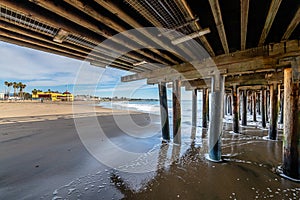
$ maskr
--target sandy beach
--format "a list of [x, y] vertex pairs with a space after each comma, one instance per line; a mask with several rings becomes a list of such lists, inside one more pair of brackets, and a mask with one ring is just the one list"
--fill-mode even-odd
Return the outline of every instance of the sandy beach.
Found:
[[[59, 115], [63, 115], [77, 113], [86, 113], [91, 112], [90, 106], [94, 104], [94, 102], [90, 101], [67, 102], [57, 102], [45, 101], [42, 103], [38, 101], [32, 101], [4, 101], [0, 102], [0, 107], [1, 113], [0, 118], [26, 117], [33, 116]], [[93, 107], [93, 112], [104, 113], [111, 113], [111, 110], [109, 109], [98, 107]], [[75, 105], [77, 109], [73, 109], [73, 105]]]
[[[188, 126], [182, 125], [182, 145], [166, 144], [161, 144], [160, 132], [156, 132], [160, 126], [158, 117], [147, 114], [132, 113], [129, 117], [139, 126], [133, 127], [126, 123], [117, 122], [109, 109], [97, 108], [97, 116], [88, 115], [77, 118], [71, 117], [71, 104], [33, 103], [0, 103], [1, 109], [6, 108], [2, 117], [10, 122], [0, 124], [1, 131], [0, 138], [0, 199], [267, 199], [300, 199], [300, 184], [283, 178], [274, 172], [281, 163], [282, 157], [282, 140], [272, 141], [262, 139], [267, 135], [267, 130], [260, 128], [259, 123], [252, 122], [246, 127], [241, 127], [241, 134], [232, 134], [230, 120], [224, 124], [224, 130], [222, 152], [224, 163], [214, 163], [205, 159], [207, 152], [207, 130], [200, 127], [193, 129]], [[115, 145], [126, 153], [135, 153], [139, 152], [143, 155], [134, 160], [122, 155], [114, 149]], [[107, 140], [103, 140], [101, 135], [90, 135], [99, 132], [99, 128], [94, 122], [96, 118]], [[33, 121], [24, 121], [20, 120], [34, 115], [39, 120]], [[92, 152], [84, 146], [88, 143], [95, 147], [96, 151]], [[87, 105], [79, 105], [82, 113]], [[83, 135], [88, 135], [88, 141], [83, 141]], [[141, 174], [141, 169], [152, 169]], [[106, 164], [110, 161], [114, 161], [111, 166]], [[135, 134], [130, 136], [128, 130]], [[79, 134], [81, 127], [84, 132]], [[100, 159], [94, 153], [101, 155]], [[125, 119], [123, 115], [119, 120]], [[120, 116], [125, 113], [120, 112]]]
[[[93, 106], [96, 102], [89, 101], [67, 102], [57, 102], [45, 101], [42, 103], [38, 101], [2, 101], [0, 104], [0, 124], [10, 124], [30, 122], [34, 122], [54, 120], [63, 119], [70, 119], [82, 117], [101, 115], [112, 115], [112, 113], [118, 114], [120, 115], [128, 113], [120, 110], [113, 110], [104, 108], [97, 106]], [[27, 136], [31, 132], [19, 132], [15, 131], [10, 134], [2, 134], [2, 137], [0, 137], [0, 142], [12, 139], [16, 137], [22, 137]]]

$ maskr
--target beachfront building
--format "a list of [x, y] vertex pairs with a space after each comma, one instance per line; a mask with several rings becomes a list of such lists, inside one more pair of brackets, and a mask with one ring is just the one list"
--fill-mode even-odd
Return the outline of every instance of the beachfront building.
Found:
[[5, 93], [0, 93], [0, 100], [3, 100], [5, 97]]
[[32, 93], [32, 99], [39, 99], [55, 101], [73, 101], [74, 99], [74, 95], [67, 91], [63, 93], [53, 92], [49, 91], [51, 92], [40, 92]]

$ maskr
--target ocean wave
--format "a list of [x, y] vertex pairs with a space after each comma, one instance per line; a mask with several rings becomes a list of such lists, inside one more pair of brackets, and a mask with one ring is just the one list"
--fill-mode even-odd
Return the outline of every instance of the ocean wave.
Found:
[[112, 104], [112, 108], [126, 110], [140, 111], [149, 113], [158, 114], [159, 114], [160, 110], [160, 106], [157, 104], [151, 104], [148, 102], [133, 102], [135, 103], [123, 101], [121, 102], [113, 102]]
[[[104, 102], [100, 103], [100, 106], [107, 108], [117, 109], [122, 110], [127, 110], [136, 111], [154, 114], [160, 114], [160, 108], [159, 101], [116, 101], [114, 102]], [[185, 118], [190, 118], [192, 112], [191, 105], [191, 101], [183, 101], [181, 106], [182, 112], [182, 117]], [[172, 103], [168, 102], [168, 109], [169, 117], [173, 118], [172, 117]], [[201, 109], [202, 108], [198, 107], [198, 113], [201, 113]]]

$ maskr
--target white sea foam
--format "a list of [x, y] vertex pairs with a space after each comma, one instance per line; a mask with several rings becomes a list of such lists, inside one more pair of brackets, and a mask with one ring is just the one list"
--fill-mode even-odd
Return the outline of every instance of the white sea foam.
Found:
[[[119, 110], [136, 111], [140, 112], [153, 114], [158, 115], [160, 115], [160, 105], [159, 101], [151, 100], [139, 100], [135, 101], [121, 101], [105, 102], [101, 102], [99, 105], [103, 107], [108, 108]], [[191, 125], [191, 117], [192, 113], [191, 109], [192, 105], [190, 100], [183, 100], [181, 103], [182, 116], [181, 120], [183, 124], [187, 125]], [[169, 117], [171, 120], [173, 116], [172, 103], [169, 99], [168, 104], [168, 111]], [[199, 114], [197, 116], [197, 120], [199, 124], [200, 124], [202, 120], [202, 116], [203, 115]], [[197, 113], [201, 113], [202, 107], [198, 105]], [[201, 99], [197, 104], [201, 105]], [[172, 126], [172, 120], [168, 121]]]

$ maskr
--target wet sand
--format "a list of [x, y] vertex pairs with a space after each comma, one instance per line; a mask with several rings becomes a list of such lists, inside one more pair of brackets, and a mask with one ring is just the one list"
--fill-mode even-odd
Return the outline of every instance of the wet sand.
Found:
[[[161, 144], [160, 133], [150, 134], [159, 128], [159, 117], [136, 113], [129, 116], [142, 129], [134, 128], [135, 135], [127, 135], [131, 127], [126, 130], [117, 123], [113, 115], [83, 116], [75, 119], [66, 117], [68, 114], [63, 115], [58, 119], [51, 119], [40, 121], [17, 122], [1, 124], [0, 145], [0, 199], [123, 199], [263, 199], [300, 199], [300, 184], [282, 178], [275, 173], [275, 169], [281, 164], [282, 154], [282, 141], [269, 141], [262, 138], [267, 135], [267, 130], [260, 129], [259, 124], [253, 123], [241, 130], [241, 134], [232, 134], [230, 121], [224, 125], [222, 152], [224, 162], [220, 163], [209, 162], [205, 158], [207, 151], [207, 131], [199, 127], [193, 130], [187, 126], [182, 126], [182, 145], [166, 144]], [[83, 135], [78, 134], [78, 127], [85, 127], [85, 133], [99, 132], [98, 126], [92, 123], [97, 118], [102, 130], [108, 138], [110, 142], [127, 152], [143, 152], [144, 157], [126, 162], [127, 158], [116, 154], [111, 146], [101, 145], [98, 150], [107, 158], [123, 164], [112, 167], [106, 166], [97, 160], [95, 155], [91, 155], [84, 146], [81, 140]], [[155, 170], [144, 173], [132, 173], [136, 168], [136, 172], [147, 167]], [[96, 143], [100, 138], [89, 138]], [[139, 133], [145, 137], [138, 137]], [[149, 126], [150, 120], [153, 126]]]

